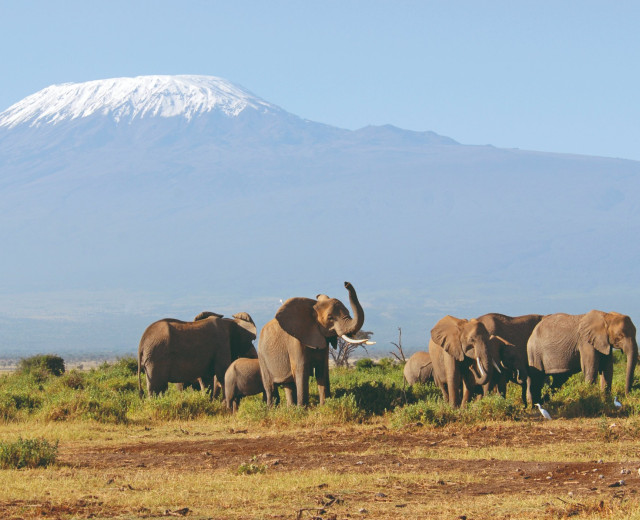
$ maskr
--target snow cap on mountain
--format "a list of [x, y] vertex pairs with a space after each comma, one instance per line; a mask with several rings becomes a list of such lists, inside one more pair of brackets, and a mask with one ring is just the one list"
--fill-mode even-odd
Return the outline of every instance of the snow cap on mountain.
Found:
[[210, 76], [184, 75], [172, 76], [154, 75], [129, 78], [116, 78], [78, 83], [68, 83], [50, 86], [16, 103], [0, 114], [0, 127], [13, 127], [23, 124], [37, 126], [99, 114], [112, 117], [116, 122], [125, 122], [147, 117], [183, 117], [188, 120], [199, 114], [215, 111], [219, 111], [230, 117], [237, 116], [248, 107], [263, 112], [278, 111], [282, 110], [259, 98], [243, 88], [221, 78]]

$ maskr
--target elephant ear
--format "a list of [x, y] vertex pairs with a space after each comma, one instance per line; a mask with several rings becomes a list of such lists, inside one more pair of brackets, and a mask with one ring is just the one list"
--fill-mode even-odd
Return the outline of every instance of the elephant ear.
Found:
[[254, 322], [249, 314], [245, 312], [240, 312], [233, 315], [234, 321], [241, 327], [249, 333], [252, 337], [252, 342], [257, 336], [257, 330]]
[[321, 349], [327, 348], [327, 339], [320, 331], [316, 312], [313, 306], [317, 303], [314, 299], [296, 297], [288, 299], [280, 308], [277, 312], [275, 318], [284, 331], [298, 340], [304, 345], [314, 348]]
[[513, 344], [501, 337], [491, 334], [489, 340], [489, 344], [491, 349], [495, 356], [498, 356], [501, 360], [505, 352], [509, 352], [509, 349], [516, 347]]
[[605, 318], [605, 313], [601, 311], [593, 310], [583, 316], [578, 325], [578, 331], [581, 337], [589, 343], [594, 349], [603, 354], [608, 355], [611, 350], [607, 329], [607, 324]]
[[224, 316], [223, 315], [209, 311], [204, 311], [200, 313], [194, 318], [194, 321], [199, 321], [205, 319], [209, 317], [214, 317], [221, 318]]
[[463, 320], [447, 315], [438, 322], [431, 330], [431, 339], [437, 344], [441, 346], [444, 350], [458, 361], [464, 361], [464, 356], [460, 337], [461, 335], [460, 326], [468, 321]]

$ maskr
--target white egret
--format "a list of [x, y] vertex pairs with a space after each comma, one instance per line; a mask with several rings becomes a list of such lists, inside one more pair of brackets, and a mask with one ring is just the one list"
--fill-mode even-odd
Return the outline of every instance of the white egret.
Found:
[[535, 403], [535, 406], [537, 406], [540, 412], [545, 419], [550, 420], [552, 419], [548, 411], [541, 407], [542, 406], [538, 403]]
[[622, 407], [622, 404], [618, 401], [617, 396], [614, 396], [614, 400], [613, 402], [617, 409]]

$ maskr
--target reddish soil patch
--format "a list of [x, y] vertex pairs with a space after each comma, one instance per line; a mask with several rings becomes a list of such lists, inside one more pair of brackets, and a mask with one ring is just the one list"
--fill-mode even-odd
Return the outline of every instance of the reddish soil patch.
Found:
[[[404, 482], [387, 493], [378, 493], [368, 499], [388, 503], [392, 511], [412, 503], [452, 498], [462, 504], [482, 495], [502, 496], [506, 501], [531, 494], [558, 497], [559, 510], [550, 505], [542, 516], [560, 518], [587, 511], [577, 498], [592, 507], [607, 507], [600, 498], [635, 498], [640, 487], [639, 463], [583, 462], [547, 462], [447, 459], [445, 448], [466, 448], [494, 446], [521, 447], [553, 445], [566, 438], [586, 442], [602, 435], [595, 426], [582, 428], [571, 425], [549, 429], [543, 423], [519, 427], [454, 427], [442, 428], [414, 427], [399, 431], [389, 430], [382, 426], [375, 429], [326, 429], [302, 434], [241, 431], [225, 438], [185, 432], [183, 439], [173, 441], [141, 440], [111, 447], [68, 445], [60, 446], [59, 463], [72, 468], [93, 468], [99, 470], [139, 470], [158, 468], [195, 472], [210, 469], [228, 469], [234, 472], [241, 464], [256, 461], [267, 466], [272, 474], [322, 468], [332, 472], [349, 473], [396, 472], [410, 474], [444, 474], [443, 481], [433, 477], [414, 484]], [[148, 511], [119, 511], [89, 496], [63, 505], [55, 505], [45, 501], [29, 503], [20, 501], [0, 503], [0, 518], [66, 518], [158, 517]], [[320, 485], [318, 503], [329, 508], [337, 498]], [[468, 472], [480, 482], [448, 481], [446, 475]], [[417, 448], [433, 450], [431, 459], [416, 456]], [[324, 518], [309, 511], [299, 518]], [[163, 516], [180, 516], [180, 512], [168, 511]], [[325, 518], [337, 518], [332, 512]]]
[[[276, 472], [297, 471], [321, 467], [334, 472], [355, 472], [368, 473], [395, 468], [402, 472], [418, 473], [458, 471], [484, 475], [482, 484], [456, 484], [456, 491], [472, 495], [522, 492], [524, 486], [533, 493], [551, 487], [558, 488], [558, 492], [605, 489], [624, 480], [623, 491], [634, 493], [640, 488], [639, 463], [569, 462], [542, 462], [487, 460], [464, 460], [437, 458], [437, 450], [441, 447], [479, 447], [494, 446], [515, 447], [538, 446], [556, 442], [566, 435], [577, 441], [597, 438], [597, 431], [588, 428], [550, 431], [542, 427], [528, 428], [525, 435], [516, 428], [477, 427], [464, 430], [416, 428], [399, 432], [381, 427], [371, 432], [348, 432], [328, 429], [318, 433], [305, 432], [304, 436], [268, 434], [256, 435], [243, 431], [233, 438], [212, 439], [195, 436], [178, 441], [124, 443], [115, 448], [61, 449], [61, 462], [71, 466], [111, 469], [133, 467], [158, 467], [196, 471], [204, 469], [235, 469], [257, 457], [258, 461]], [[412, 456], [416, 448], [431, 448], [435, 451], [433, 459]], [[446, 486], [447, 482], [440, 481], [433, 486]]]

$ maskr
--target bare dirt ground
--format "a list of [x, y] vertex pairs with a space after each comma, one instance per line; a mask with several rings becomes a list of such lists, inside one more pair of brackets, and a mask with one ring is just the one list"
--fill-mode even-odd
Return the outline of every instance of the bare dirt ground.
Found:
[[[331, 428], [302, 435], [291, 432], [278, 433], [261, 431], [229, 430], [223, 439], [185, 431], [184, 439], [175, 440], [143, 439], [107, 447], [92, 447], [88, 445], [60, 446], [59, 464], [69, 468], [127, 472], [158, 470], [192, 472], [233, 469], [251, 460], [265, 467], [271, 477], [321, 468], [329, 473], [369, 474], [391, 472], [416, 475], [439, 474], [469, 474], [479, 478], [434, 479], [416, 483], [406, 482], [387, 493], [378, 493], [372, 499], [378, 502], [392, 501], [399, 517], [403, 516], [401, 509], [413, 503], [453, 499], [461, 504], [489, 494], [507, 501], [510, 497], [544, 495], [557, 497], [557, 507], [549, 506], [540, 517], [560, 518], [586, 514], [588, 497], [590, 515], [598, 515], [598, 507], [605, 516], [608, 501], [637, 500], [640, 482], [639, 461], [608, 462], [597, 459], [598, 455], [594, 450], [594, 460], [586, 462], [507, 460], [475, 458], [471, 460], [440, 457], [439, 452], [491, 447], [514, 448], [538, 447], [570, 437], [577, 442], [598, 438], [596, 427], [556, 429], [552, 432], [541, 425], [523, 431], [515, 427], [485, 426], [437, 429], [419, 427], [396, 431], [380, 426], [368, 430]], [[0, 518], [63, 518], [122, 517], [123, 510], [109, 511], [102, 503], [97, 511], [90, 501], [81, 501], [55, 506], [47, 502], [26, 504], [22, 501], [0, 502]], [[335, 491], [317, 489], [319, 508], [292, 512], [289, 518], [319, 518], [334, 519], [354, 516], [330, 508], [340, 501]], [[189, 516], [192, 511], [186, 510], [166, 511], [166, 516]], [[158, 516], [141, 510], [125, 518]], [[31, 506], [30, 514], [25, 514], [25, 505]], [[265, 516], [287, 518], [280, 514]], [[506, 513], [503, 518], [517, 518]], [[464, 520], [465, 515], [452, 516]]]

